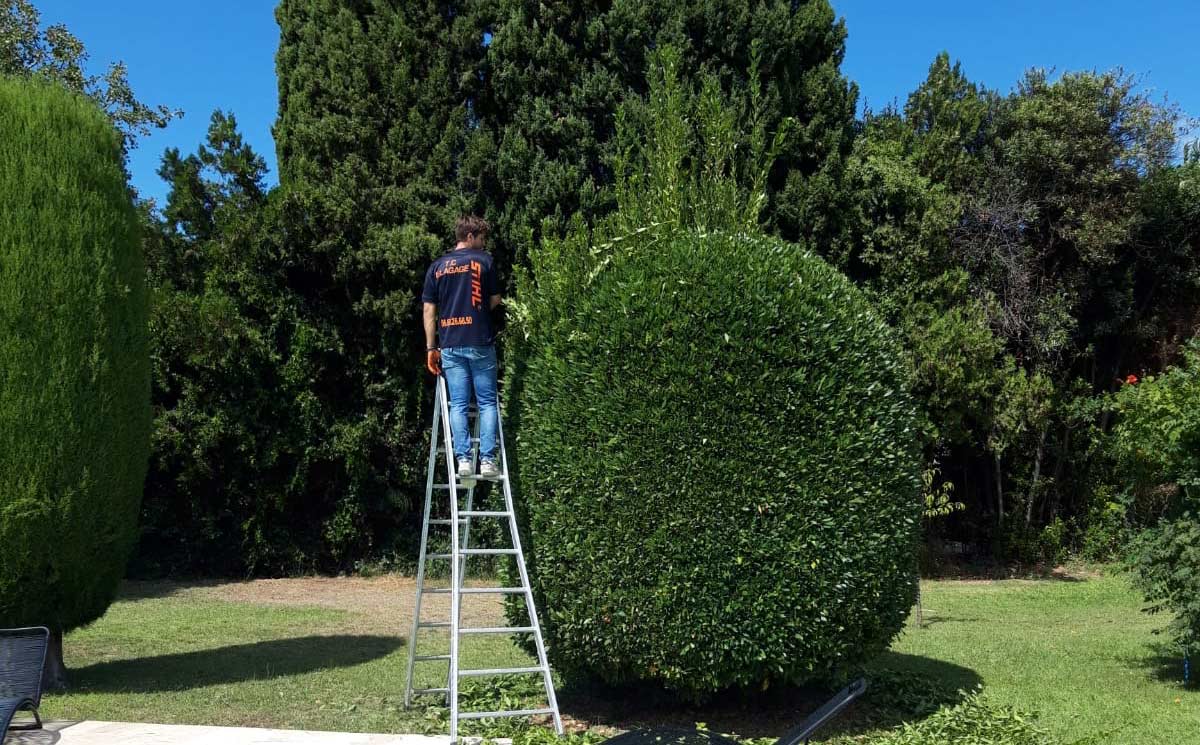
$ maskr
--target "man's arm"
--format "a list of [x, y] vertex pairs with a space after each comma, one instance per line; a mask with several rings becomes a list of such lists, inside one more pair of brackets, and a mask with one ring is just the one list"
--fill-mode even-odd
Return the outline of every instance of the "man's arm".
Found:
[[429, 302], [423, 302], [423, 315], [426, 344], [427, 350], [436, 348], [436, 334], [437, 304]]
[[495, 294], [490, 297], [490, 310], [494, 310], [497, 306], [501, 304], [502, 300], [502, 296], [499, 294]]

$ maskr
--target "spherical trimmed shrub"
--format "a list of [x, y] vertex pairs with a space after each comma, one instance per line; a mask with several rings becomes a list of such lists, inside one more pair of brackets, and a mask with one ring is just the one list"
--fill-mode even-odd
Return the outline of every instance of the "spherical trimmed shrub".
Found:
[[124, 175], [120, 137], [102, 111], [84, 97], [36, 80], [0, 78], [0, 567], [0, 626], [45, 625], [59, 632], [96, 620], [111, 603], [137, 533], [137, 517], [148, 460], [151, 417], [146, 293], [138, 223]]
[[516, 431], [517, 483], [528, 535], [531, 570], [553, 665], [566, 672], [585, 672], [614, 683], [651, 679], [694, 698], [728, 687], [815, 680], [889, 645], [916, 599], [915, 549], [918, 538], [920, 449], [898, 345], [863, 295], [841, 274], [800, 246], [764, 236], [649, 232], [602, 249], [591, 248], [583, 234], [546, 244], [534, 260], [536, 282], [522, 280], [510, 419]]

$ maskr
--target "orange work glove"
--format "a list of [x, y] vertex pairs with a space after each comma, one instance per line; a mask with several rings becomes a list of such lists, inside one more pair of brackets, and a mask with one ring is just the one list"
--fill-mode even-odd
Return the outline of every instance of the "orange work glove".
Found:
[[442, 371], [441, 366], [441, 362], [440, 351], [435, 348], [427, 349], [427, 360], [426, 365], [429, 372], [435, 376], [440, 375]]

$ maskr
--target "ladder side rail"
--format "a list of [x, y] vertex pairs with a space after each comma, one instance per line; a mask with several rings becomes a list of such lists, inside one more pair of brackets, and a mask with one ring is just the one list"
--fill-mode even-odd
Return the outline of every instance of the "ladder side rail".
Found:
[[[473, 424], [468, 433], [473, 433], [471, 450], [472, 468], [473, 474], [477, 474], [479, 466], [480, 430], [480, 418], [476, 416]], [[469, 513], [473, 511], [473, 498], [479, 482], [473, 478], [467, 490], [465, 511]], [[462, 525], [463, 527], [462, 546], [465, 550], [469, 543], [469, 533], [471, 521], [471, 517], [468, 513], [463, 519]], [[460, 575], [465, 581], [466, 573], [466, 556], [464, 555], [461, 560]]]
[[438, 437], [440, 433], [440, 410], [439, 399], [441, 395], [441, 389], [438, 385], [435, 389], [435, 404], [433, 416], [427, 472], [427, 478], [416, 586], [412, 632], [409, 638], [409, 648], [407, 678], [405, 697], [405, 707], [411, 706], [414, 687], [414, 679], [416, 650], [420, 625], [425, 568], [431, 512], [432, 497], [438, 446]]
[[450, 655], [447, 686], [449, 690], [450, 720], [450, 737], [452, 745], [457, 742], [458, 707], [458, 644], [459, 638], [461, 590], [459, 517], [456, 466], [449, 423], [449, 412], [446, 384], [444, 376], [438, 376], [438, 384], [441, 397], [440, 414], [446, 426], [443, 432], [450, 500], [451, 561]]

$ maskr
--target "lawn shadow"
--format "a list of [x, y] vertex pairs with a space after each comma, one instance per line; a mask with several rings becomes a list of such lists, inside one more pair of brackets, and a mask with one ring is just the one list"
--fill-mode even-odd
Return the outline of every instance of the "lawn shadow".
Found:
[[[708, 703], [698, 705], [684, 702], [660, 688], [646, 686], [615, 688], [593, 681], [570, 681], [557, 693], [563, 716], [581, 724], [621, 730], [666, 727], [690, 728], [703, 721], [714, 732], [757, 738], [780, 736], [822, 705], [834, 693], [833, 687], [772, 687], [764, 691], [730, 690], [715, 695]], [[971, 690], [981, 682], [976, 672], [944, 661], [889, 652], [877, 659], [864, 674], [870, 685], [867, 693], [813, 739], [817, 742], [880, 728], [889, 728], [909, 720], [923, 718], [941, 706], [957, 704], [963, 698], [958, 689]]]
[[968, 623], [979, 622], [984, 620], [978, 617], [969, 617], [945, 615], [926, 609], [919, 623], [914, 613], [910, 619], [908, 624], [905, 628], [906, 631], [920, 631], [940, 624], [955, 623]]
[[958, 558], [942, 557], [938, 564], [922, 575], [923, 579], [938, 580], [975, 581], [998, 581], [1019, 579], [1032, 581], [1051, 580], [1072, 583], [1085, 582], [1097, 576], [1097, 572], [1088, 569], [1056, 564], [1040, 563], [1001, 563], [989, 558], [973, 560]]
[[98, 663], [71, 670], [72, 692], [98, 692], [145, 693], [184, 690], [219, 684], [268, 679], [330, 669], [350, 667], [386, 656], [405, 644], [401, 637], [370, 635], [334, 635], [330, 636], [310, 636], [228, 646], [212, 649]]
[[1126, 657], [1121, 661], [1131, 666], [1143, 669], [1149, 677], [1158, 682], [1176, 685], [1179, 690], [1194, 693], [1200, 692], [1200, 686], [1197, 682], [1197, 665], [1200, 660], [1191, 659], [1191, 681], [1184, 685], [1184, 656], [1166, 642], [1157, 641], [1146, 644], [1148, 654], [1136, 657], [1132, 656]]
[[192, 589], [217, 587], [223, 584], [228, 584], [229, 580], [206, 579], [184, 580], [175, 579], [165, 580], [136, 580], [126, 579], [121, 582], [116, 601], [135, 601], [167, 598], [182, 594]]

